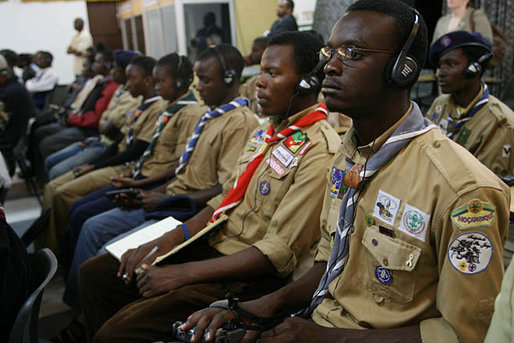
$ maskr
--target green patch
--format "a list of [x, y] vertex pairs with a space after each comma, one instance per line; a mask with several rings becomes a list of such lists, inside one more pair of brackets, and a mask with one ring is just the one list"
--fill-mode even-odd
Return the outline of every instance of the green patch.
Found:
[[490, 227], [494, 223], [495, 217], [495, 206], [486, 202], [476, 199], [475, 199], [451, 212], [451, 219], [454, 224], [461, 229], [469, 229], [483, 227]]

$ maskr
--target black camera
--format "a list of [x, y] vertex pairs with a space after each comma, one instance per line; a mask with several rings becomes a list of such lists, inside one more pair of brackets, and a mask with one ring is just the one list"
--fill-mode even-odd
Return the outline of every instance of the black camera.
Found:
[[[246, 330], [238, 328], [232, 329], [222, 328], [217, 331], [214, 340], [211, 342], [218, 343], [239, 343], [246, 333]], [[185, 342], [189, 342], [193, 334], [194, 334], [195, 328], [190, 329], [186, 331], [181, 331], [180, 326], [184, 323], [179, 321], [172, 324], [172, 334], [175, 341], [172, 341], [172, 343]], [[204, 343], [205, 341], [203, 337], [202, 337], [199, 342]]]

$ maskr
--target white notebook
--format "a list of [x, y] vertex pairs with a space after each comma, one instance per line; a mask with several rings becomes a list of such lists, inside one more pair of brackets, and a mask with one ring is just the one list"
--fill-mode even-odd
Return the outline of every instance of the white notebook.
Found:
[[[158, 222], [148, 226], [121, 239], [107, 246], [106, 249], [109, 253], [119, 260], [121, 260], [121, 257], [127, 250], [135, 248], [159, 237], [163, 235], [163, 234], [176, 228], [181, 222], [172, 217], [168, 217]], [[155, 264], [167, 257], [175, 253], [213, 230], [228, 219], [227, 214], [223, 214], [214, 222], [209, 224], [188, 240], [178, 245], [164, 255], [159, 256], [154, 260], [153, 264]]]

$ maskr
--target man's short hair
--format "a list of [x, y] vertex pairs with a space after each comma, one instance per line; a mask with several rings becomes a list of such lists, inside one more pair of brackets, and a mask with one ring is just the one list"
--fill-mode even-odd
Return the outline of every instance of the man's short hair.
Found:
[[262, 36], [254, 39], [253, 44], [262, 45], [265, 47], [268, 43], [270, 38], [266, 36]]
[[[349, 6], [348, 11], [372, 11], [386, 14], [394, 18], [396, 22], [396, 31], [388, 33], [393, 37], [396, 44], [395, 51], [400, 52], [411, 32], [415, 18], [414, 11], [411, 7], [399, 0], [360, 0]], [[428, 46], [427, 35], [427, 28], [423, 18], [419, 14], [419, 22], [420, 26], [415, 39], [411, 47], [408, 52], [408, 55], [415, 59], [421, 69], [424, 65], [426, 60]]]
[[3, 55], [3, 56], [7, 62], [10, 68], [12, 68], [18, 65], [19, 61], [19, 56], [13, 51], [9, 49], [2, 49], [4, 50], [0, 50], [0, 54]]
[[114, 61], [114, 57], [112, 51], [106, 48], [98, 50], [97, 49], [96, 54], [101, 54], [103, 58], [106, 63], [109, 63], [110, 61], [111, 66]]
[[295, 5], [293, 0], [284, 0], [284, 1], [288, 6], [291, 10], [292, 12], [294, 9], [294, 7]]
[[185, 89], [189, 88], [190, 84], [192, 83], [193, 77], [193, 69], [191, 61], [185, 56], [180, 56], [176, 53], [171, 53], [159, 59], [156, 64], [156, 67], [160, 68], [164, 68], [169, 75], [175, 80], [175, 85], [177, 85], [177, 80], [180, 80], [181, 86], [180, 88]]
[[220, 67], [222, 67], [221, 63], [219, 60], [219, 54], [224, 59], [223, 63], [224, 63], [227, 69], [233, 69], [235, 72], [235, 77], [238, 81], [241, 77], [241, 74], [244, 67], [244, 61], [243, 57], [238, 49], [228, 44], [223, 43], [207, 49], [202, 52], [197, 59], [197, 61], [204, 61], [213, 58], [220, 63]]
[[40, 54], [45, 60], [45, 61], [48, 66], [51, 66], [53, 60], [53, 56], [50, 52], [46, 51], [39, 51], [35, 53], [38, 54]]
[[[268, 47], [280, 45], [291, 45], [293, 48], [293, 58], [295, 62], [297, 72], [300, 74], [308, 74], [316, 67], [319, 62], [319, 52], [324, 44], [318, 36], [310, 32], [292, 31], [288, 31], [276, 35], [271, 38], [268, 44]], [[323, 67], [316, 74], [321, 83], [324, 77]]]
[[144, 76], [152, 76], [153, 69], [155, 66], [156, 62], [154, 58], [147, 56], [137, 56], [133, 58], [132, 59], [129, 64], [137, 67], [143, 72]]

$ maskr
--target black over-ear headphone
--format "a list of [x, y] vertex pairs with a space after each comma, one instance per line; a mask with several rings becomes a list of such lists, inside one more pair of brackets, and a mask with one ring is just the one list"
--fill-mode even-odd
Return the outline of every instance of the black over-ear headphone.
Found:
[[187, 82], [186, 81], [181, 70], [183, 63], [184, 56], [180, 55], [178, 55], [178, 61], [176, 70], [176, 74], [174, 78], [174, 88], [177, 89], [182, 89]]
[[236, 78], [236, 73], [234, 69], [232, 68], [227, 68], [224, 57], [221, 52], [216, 48], [218, 47], [213, 47], [221, 67], [222, 71], [222, 77], [225, 84], [225, 85], [230, 86], [232, 85]]
[[297, 93], [302, 96], [311, 94], [319, 90], [321, 83], [320, 79], [317, 75], [320, 70], [328, 63], [328, 59], [323, 59], [314, 67], [312, 71], [301, 79], [300, 80], [297, 85], [296, 90]]
[[418, 63], [415, 59], [408, 55], [410, 49], [418, 33], [420, 25], [420, 14], [413, 8], [414, 16], [414, 22], [410, 34], [398, 55], [390, 61], [394, 61], [387, 70], [386, 79], [388, 84], [401, 89], [411, 86], [416, 80], [419, 74], [420, 70]]
[[[480, 44], [472, 44], [484, 49], [485, 49], [486, 52], [482, 55], [480, 57], [477, 61], [472, 62], [468, 65], [464, 71], [464, 74], [465, 78], [473, 78], [480, 75], [482, 72], [484, 63], [491, 59], [493, 56], [492, 52], [488, 46]], [[472, 45], [468, 45], [466, 46], [470, 46]]]

